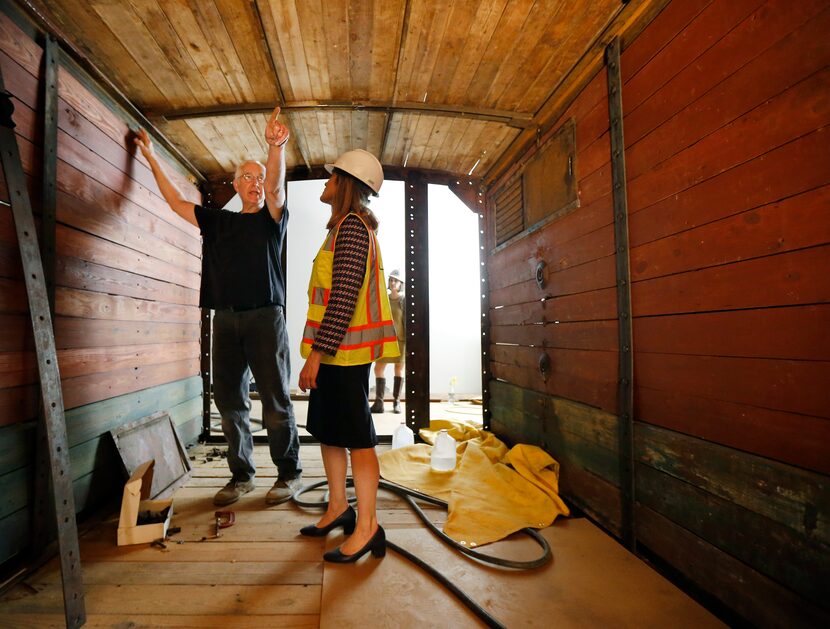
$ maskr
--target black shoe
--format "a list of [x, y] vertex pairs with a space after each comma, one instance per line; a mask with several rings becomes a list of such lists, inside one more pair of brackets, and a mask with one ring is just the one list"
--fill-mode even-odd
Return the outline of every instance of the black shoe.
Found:
[[356, 513], [350, 505], [344, 512], [333, 521], [324, 527], [318, 527], [315, 525], [308, 525], [300, 529], [300, 534], [309, 537], [321, 537], [325, 536], [335, 528], [342, 526], [346, 534], [350, 534], [354, 532], [356, 521]]
[[375, 396], [376, 395], [373, 405], [369, 408], [371, 413], [384, 413], [384, 398], [386, 391], [386, 378], [376, 378]]
[[400, 400], [398, 399], [394, 399], [393, 402], [392, 412], [396, 414], [400, 414], [402, 411], [401, 412]]
[[334, 550], [324, 553], [323, 557], [324, 561], [335, 563], [351, 563], [355, 562], [366, 553], [370, 551], [375, 558], [381, 558], [385, 556], [386, 548], [386, 544], [385, 533], [382, 527], [379, 525], [377, 530], [367, 543], [358, 551], [350, 555], [345, 555], [341, 552], [339, 547]]

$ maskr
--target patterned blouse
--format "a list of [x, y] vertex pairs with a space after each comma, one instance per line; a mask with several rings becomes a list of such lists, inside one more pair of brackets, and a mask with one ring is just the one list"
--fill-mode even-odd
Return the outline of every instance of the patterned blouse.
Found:
[[324, 317], [316, 336], [312, 348], [328, 355], [335, 356], [345, 334], [354, 312], [359, 291], [363, 283], [370, 240], [367, 228], [357, 216], [350, 215], [341, 224], [335, 243], [332, 278], [332, 286]]

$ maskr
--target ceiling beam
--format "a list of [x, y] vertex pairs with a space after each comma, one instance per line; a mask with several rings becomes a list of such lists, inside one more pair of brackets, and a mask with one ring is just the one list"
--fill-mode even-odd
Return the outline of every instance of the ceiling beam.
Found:
[[[398, 113], [411, 113], [466, 118], [498, 122], [513, 127], [524, 129], [534, 126], [532, 114], [512, 111], [420, 102], [341, 101], [300, 101], [283, 104], [282, 113], [299, 113], [305, 111], [314, 111], [335, 110], [380, 112], [389, 114]], [[205, 107], [187, 108], [165, 111], [151, 111], [146, 114], [151, 117], [163, 118], [169, 121], [207, 117], [216, 117], [257, 113], [270, 114], [274, 108], [274, 103], [252, 103], [248, 104], [234, 104]]]

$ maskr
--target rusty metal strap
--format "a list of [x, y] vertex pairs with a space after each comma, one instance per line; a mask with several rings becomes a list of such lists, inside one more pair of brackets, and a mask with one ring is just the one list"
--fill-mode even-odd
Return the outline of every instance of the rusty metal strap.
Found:
[[37, 355], [43, 407], [49, 448], [53, 491], [61, 562], [66, 621], [68, 627], [80, 627], [86, 621], [76, 520], [60, 376], [58, 367], [51, 315], [33, 215], [12, 118], [14, 107], [11, 96], [5, 89], [2, 73], [0, 69], [0, 153], [19, 244]]
[[623, 540], [629, 549], [636, 550], [633, 413], [633, 349], [632, 310], [631, 306], [627, 193], [625, 166], [625, 147], [623, 131], [622, 86], [620, 67], [620, 39], [616, 38], [606, 47], [606, 57], [610, 127], [613, 203], [615, 234], [618, 320], [619, 334], [619, 372], [618, 389], [619, 421], [620, 484], [622, 495], [622, 527]]

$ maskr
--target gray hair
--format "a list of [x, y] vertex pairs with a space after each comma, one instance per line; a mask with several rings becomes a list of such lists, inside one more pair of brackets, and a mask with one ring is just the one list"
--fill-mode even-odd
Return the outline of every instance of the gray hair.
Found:
[[256, 164], [260, 166], [265, 172], [266, 168], [265, 165], [260, 162], [260, 161], [252, 159], [244, 161], [238, 165], [235, 171], [234, 180], [235, 180], [241, 176], [243, 167], [249, 164]]

